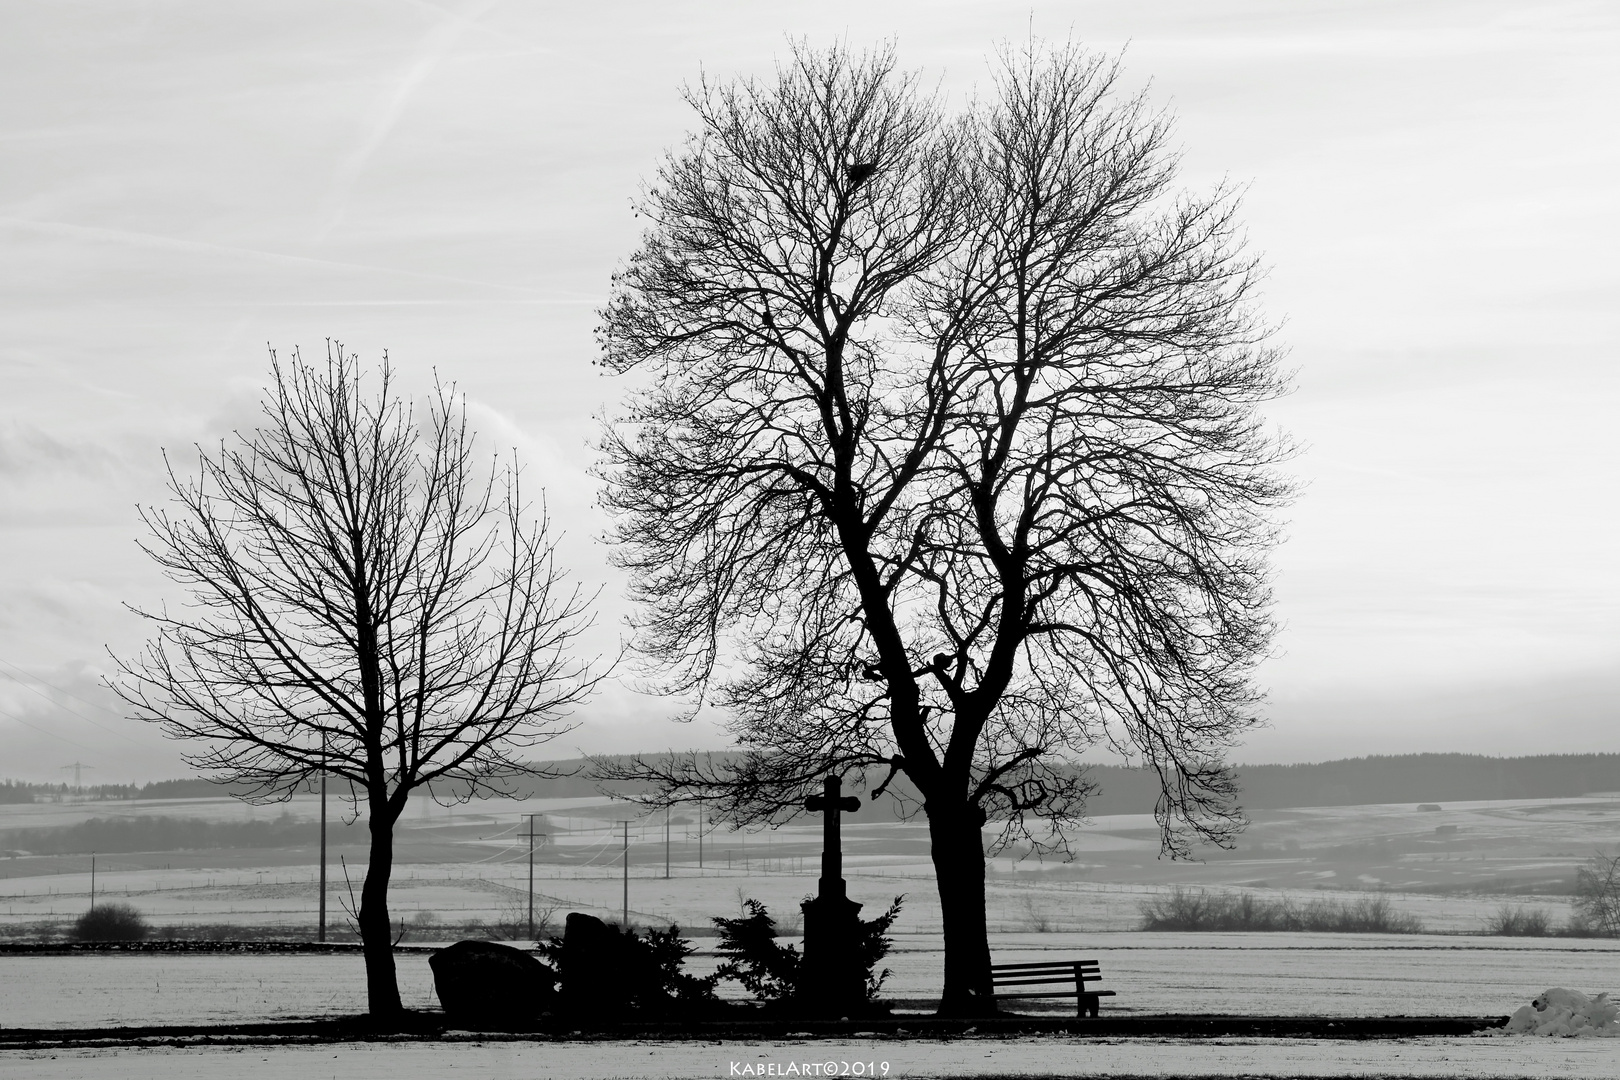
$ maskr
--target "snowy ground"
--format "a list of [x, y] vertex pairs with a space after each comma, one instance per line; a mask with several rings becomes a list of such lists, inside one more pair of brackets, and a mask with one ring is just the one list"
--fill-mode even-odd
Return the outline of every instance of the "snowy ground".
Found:
[[[1592, 992], [1620, 990], [1620, 943], [1430, 936], [1377, 937], [1293, 934], [1155, 934], [1128, 933], [1096, 934], [996, 934], [992, 950], [998, 963], [1081, 956], [1099, 958], [1107, 987], [1117, 991], [1104, 1010], [1126, 1014], [1200, 1013], [1353, 1016], [1420, 1015], [1507, 1015], [1552, 985]], [[292, 955], [102, 954], [67, 956], [0, 955], [0, 1027], [56, 1028], [253, 1021], [364, 1012], [364, 971], [359, 955]], [[939, 992], [943, 956], [937, 938], [902, 934], [887, 965], [895, 971], [884, 996], [920, 1007]], [[437, 1008], [425, 953], [404, 953], [397, 958], [401, 991], [407, 1007]], [[703, 971], [715, 962], [707, 950], [692, 959], [693, 970]], [[1054, 999], [1052, 1010], [1073, 1007]]]
[[419, 1044], [219, 1048], [155, 1048], [0, 1053], [0, 1080], [290, 1080], [410, 1080], [453, 1077], [601, 1080], [636, 1077], [709, 1079], [736, 1076], [826, 1076], [830, 1065], [841, 1075], [912, 1078], [994, 1076], [1300, 1076], [1613, 1078], [1620, 1073], [1620, 1040], [1559, 1040], [1476, 1037], [1358, 1042], [1306, 1040], [1090, 1040], [1070, 1038], [962, 1039], [947, 1042], [854, 1040], [848, 1043], [796, 1042], [733, 1042], [722, 1046], [641, 1042]]

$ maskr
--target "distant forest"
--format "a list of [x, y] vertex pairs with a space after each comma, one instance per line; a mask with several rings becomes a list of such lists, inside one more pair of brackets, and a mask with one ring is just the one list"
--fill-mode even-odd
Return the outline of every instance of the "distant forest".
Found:
[[[1620, 792], [1620, 754], [1551, 755], [1509, 758], [1462, 754], [1417, 754], [1346, 759], [1313, 764], [1240, 766], [1241, 804], [1247, 809], [1391, 803], [1435, 803], [1502, 799], [1571, 797], [1597, 792]], [[62, 784], [37, 785], [0, 781], [0, 802], [25, 802], [64, 799], [191, 799], [232, 794], [231, 788], [201, 779], [182, 779], [140, 785], [104, 785], [73, 790]], [[1157, 794], [1157, 780], [1145, 770], [1093, 765], [1085, 771], [1100, 788], [1087, 805], [1090, 815], [1151, 813]], [[566, 774], [550, 778], [518, 778], [510, 784], [513, 795], [536, 798], [592, 797], [600, 793], [596, 784], [583, 776], [587, 761], [546, 763], [550, 771]], [[862, 813], [887, 816], [881, 806]], [[613, 785], [614, 794], [631, 794], [621, 785]]]

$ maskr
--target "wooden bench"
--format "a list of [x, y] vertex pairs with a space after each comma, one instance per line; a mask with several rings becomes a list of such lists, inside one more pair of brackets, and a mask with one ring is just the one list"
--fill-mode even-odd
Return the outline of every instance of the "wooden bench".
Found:
[[[1116, 996], [1113, 990], [1086, 990], [1086, 983], [1100, 981], [1100, 966], [1097, 960], [1076, 960], [1035, 963], [991, 965], [992, 980], [996, 998], [1077, 997], [1077, 1015], [1098, 1017], [1101, 996]], [[1020, 993], [1002, 993], [1000, 987], [1020, 987], [1042, 984], [1072, 984], [1073, 990], [1051, 990]]]

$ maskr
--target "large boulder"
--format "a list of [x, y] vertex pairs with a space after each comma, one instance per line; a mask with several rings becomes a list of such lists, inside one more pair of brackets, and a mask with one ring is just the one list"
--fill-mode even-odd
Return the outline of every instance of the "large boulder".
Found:
[[531, 1020], [554, 1008], [556, 1000], [556, 973], [532, 954], [507, 945], [484, 941], [464, 940], [431, 954], [429, 961], [440, 1003], [450, 1020], [470, 1027], [503, 1026]]
[[626, 965], [631, 958], [622, 933], [594, 916], [573, 911], [567, 915], [560, 961], [561, 991], [566, 1008], [578, 1014], [612, 1015], [627, 1007], [634, 976]]

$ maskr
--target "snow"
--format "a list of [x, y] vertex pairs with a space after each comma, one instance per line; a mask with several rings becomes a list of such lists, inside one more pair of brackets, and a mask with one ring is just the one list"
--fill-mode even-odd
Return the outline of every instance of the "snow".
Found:
[[[1151, 934], [1138, 932], [1088, 935], [1006, 935], [992, 939], [992, 954], [998, 964], [1081, 956], [1099, 959], [1105, 986], [1118, 992], [1103, 1008], [1122, 1013], [1219, 1013], [1350, 1016], [1421, 1015], [1507, 1015], [1544, 986], [1565, 984], [1602, 989], [1613, 985], [1620, 962], [1620, 942], [1429, 935], [1228, 934]], [[939, 986], [940, 975], [930, 966], [925, 980], [900, 976], [919, 962], [937, 963], [937, 954], [895, 957], [896, 977], [886, 989], [898, 998], [914, 985]]]
[[853, 1040], [848, 1042], [741, 1041], [724, 1044], [632, 1042], [512, 1042], [213, 1047], [168, 1047], [0, 1052], [0, 1080], [271, 1080], [406, 1080], [453, 1077], [692, 1078], [786, 1076], [826, 1075], [826, 1063], [871, 1066], [863, 1071], [879, 1077], [1066, 1076], [1256, 1076], [1535, 1077], [1606, 1080], [1620, 1074], [1620, 1043], [1607, 1040], [1493, 1039], [1489, 1038], [1370, 1041], [1290, 1040], [1092, 1040], [1068, 1037], [1009, 1040], [969, 1038], [950, 1041]]
[[[997, 963], [1081, 956], [1099, 958], [1105, 986], [1118, 992], [1103, 1008], [1113, 1014], [1213, 1013], [1299, 1016], [1508, 1015], [1547, 985], [1612, 988], [1620, 962], [1620, 942], [1420, 936], [1377, 937], [1313, 934], [995, 934], [991, 947]], [[0, 1026], [54, 1028], [150, 1024], [242, 1022], [362, 1012], [365, 999], [363, 960], [356, 954], [253, 955], [161, 954], [15, 955], [0, 955]], [[884, 996], [920, 1007], [938, 994], [943, 971], [940, 941], [930, 935], [901, 935], [885, 965], [895, 970]], [[425, 953], [396, 955], [401, 993], [408, 1008], [438, 1007]], [[1072, 1009], [1072, 1002], [1024, 1002], [1020, 1008]], [[711, 950], [691, 962], [700, 973], [717, 960]]]
[[[358, 955], [93, 954], [72, 956], [0, 955], [0, 1025], [9, 1028], [57, 1028], [246, 1022], [365, 1012], [364, 960]], [[438, 1008], [426, 954], [396, 954], [401, 993], [407, 1008]]]
[[1573, 1037], [1620, 1037], [1620, 1024], [1617, 1019], [1620, 1009], [1608, 1002], [1606, 993], [1600, 993], [1593, 997], [1564, 988], [1551, 988], [1515, 1012], [1502, 1034]]

